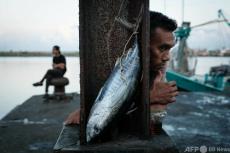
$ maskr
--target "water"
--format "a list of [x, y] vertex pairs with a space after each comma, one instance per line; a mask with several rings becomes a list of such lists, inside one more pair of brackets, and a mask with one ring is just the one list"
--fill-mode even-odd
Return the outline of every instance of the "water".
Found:
[[229, 66], [230, 62], [230, 57], [199, 57], [197, 58], [198, 60], [195, 73], [198, 75], [203, 75], [209, 72], [210, 67], [217, 66], [223, 64], [228, 64]]
[[[32, 85], [34, 82], [38, 81], [42, 78], [46, 71], [52, 67], [52, 59], [49, 57], [0, 57], [0, 71], [1, 69], [0, 76], [0, 119], [5, 115], [12, 109], [16, 106], [22, 103], [29, 98], [34, 95], [44, 94], [44, 87], [33, 87]], [[67, 57], [67, 71], [65, 75], [69, 79], [70, 83], [66, 88], [66, 92], [80, 92], [79, 74], [80, 70], [79, 65], [79, 58], [75, 57]], [[51, 94], [53, 91], [53, 86], [48, 89]]]
[[[34, 95], [44, 94], [44, 87], [38, 87], [36, 88], [32, 86], [32, 82], [33, 83], [40, 80], [47, 69], [50, 69], [52, 64], [52, 59], [49, 57], [0, 57], [0, 71], [1, 69], [0, 78], [0, 119], [16, 106], [22, 103], [29, 98]], [[79, 65], [79, 57], [67, 57], [67, 71], [65, 75], [70, 80], [70, 84], [66, 88], [66, 92], [80, 92], [79, 75], [80, 70]], [[198, 60], [196, 74], [202, 75], [209, 72], [209, 67], [222, 64], [230, 64], [230, 57], [199, 57]], [[51, 89], [54, 87], [50, 87], [50, 94], [53, 90]]]

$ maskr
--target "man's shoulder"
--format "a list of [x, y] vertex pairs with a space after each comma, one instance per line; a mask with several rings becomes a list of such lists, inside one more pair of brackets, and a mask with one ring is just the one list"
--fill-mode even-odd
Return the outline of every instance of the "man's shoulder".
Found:
[[61, 53], [60, 58], [64, 58], [66, 57], [62, 54]]

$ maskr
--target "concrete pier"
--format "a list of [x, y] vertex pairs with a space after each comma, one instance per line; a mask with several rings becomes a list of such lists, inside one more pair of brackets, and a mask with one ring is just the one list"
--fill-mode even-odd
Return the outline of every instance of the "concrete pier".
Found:
[[[211, 93], [182, 92], [177, 98], [177, 102], [169, 106], [168, 110], [168, 114], [163, 123], [163, 127], [175, 143], [177, 148], [179, 148], [180, 152], [185, 152], [186, 147], [195, 146], [199, 147], [204, 145], [208, 147], [229, 147], [230, 139], [230, 97], [227, 95], [223, 95]], [[67, 99], [59, 102], [55, 101], [45, 102], [44, 101], [41, 95], [37, 96], [33, 96], [19, 106], [14, 109], [0, 121], [0, 153], [46, 153], [53, 152], [53, 148], [61, 132], [63, 126], [63, 122], [70, 112], [79, 107], [79, 95], [75, 93], [73, 94], [68, 94], [68, 96], [72, 96], [72, 99]]]
[[58, 101], [54, 101], [50, 100], [49, 102], [45, 102], [41, 95], [33, 96], [26, 101], [22, 104], [18, 106], [14, 109], [0, 121], [0, 152], [3, 153], [46, 153], [53, 152], [53, 147], [55, 143], [62, 128], [63, 122], [70, 112], [74, 110], [79, 107], [79, 95], [75, 93], [67, 94], [68, 98], [65, 100]]

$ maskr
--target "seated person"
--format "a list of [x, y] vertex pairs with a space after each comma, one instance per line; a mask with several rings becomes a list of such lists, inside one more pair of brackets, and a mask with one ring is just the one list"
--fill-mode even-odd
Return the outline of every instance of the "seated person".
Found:
[[44, 97], [47, 97], [48, 95], [48, 88], [52, 79], [55, 78], [63, 77], [64, 73], [65, 75], [66, 69], [66, 61], [65, 57], [61, 54], [60, 47], [58, 46], [53, 46], [52, 52], [53, 58], [53, 63], [52, 65], [53, 69], [49, 69], [41, 80], [41, 81], [34, 83], [33, 86], [42, 86], [44, 81], [45, 80], [46, 80], [45, 95]]

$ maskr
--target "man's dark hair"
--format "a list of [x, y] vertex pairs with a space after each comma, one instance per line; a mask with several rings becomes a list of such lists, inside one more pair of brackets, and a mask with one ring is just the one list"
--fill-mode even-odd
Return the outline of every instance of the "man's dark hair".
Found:
[[54, 47], [52, 48], [60, 52], [58, 53], [62, 53], [60, 51], [60, 47], [58, 45], [54, 45], [56, 46], [52, 46]]
[[172, 32], [175, 30], [176, 30], [177, 26], [177, 24], [175, 20], [171, 19], [168, 17], [162, 14], [163, 13], [155, 12], [151, 11], [150, 14], [150, 32], [151, 34], [154, 33], [155, 29], [157, 28], [161, 28], [167, 31]]

